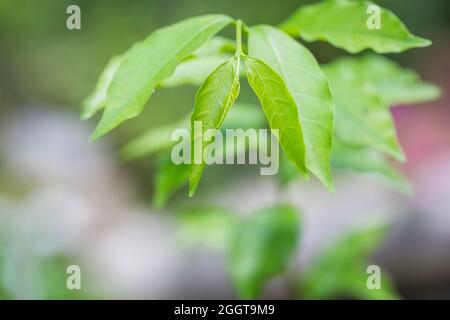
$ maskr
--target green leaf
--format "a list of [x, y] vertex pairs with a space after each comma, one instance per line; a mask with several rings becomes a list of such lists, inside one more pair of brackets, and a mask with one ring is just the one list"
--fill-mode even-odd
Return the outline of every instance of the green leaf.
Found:
[[333, 168], [350, 170], [362, 173], [371, 173], [382, 177], [396, 189], [407, 194], [411, 194], [412, 188], [411, 184], [403, 174], [397, 170], [385, 156], [373, 150], [364, 147], [346, 144], [338, 139], [335, 139], [333, 145], [332, 164]]
[[336, 107], [335, 110], [335, 136], [349, 144], [371, 147], [392, 156], [400, 161], [404, 161], [405, 157], [397, 139], [397, 136], [391, 113], [386, 103], [381, 97], [376, 94], [370, 93], [359, 85], [355, 85], [354, 81], [346, 76], [346, 68], [339, 68], [336, 64], [332, 63], [323, 68], [329, 80]]
[[229, 267], [232, 280], [240, 298], [247, 299], [256, 298], [260, 293], [266, 281], [285, 270], [295, 252], [297, 246], [299, 235], [299, 218], [295, 209], [288, 206], [280, 206], [262, 210], [257, 212], [237, 225], [235, 233], [229, 253]]
[[120, 64], [123, 58], [122, 56], [114, 56], [109, 62], [101, 74], [94, 90], [85, 100], [83, 103], [83, 110], [81, 116], [81, 120], [86, 120], [90, 118], [106, 106], [107, 92], [112, 80], [115, 75]]
[[176, 141], [171, 141], [171, 136], [174, 130], [188, 128], [189, 124], [189, 120], [187, 117], [175, 123], [160, 127], [152, 128], [144, 134], [136, 139], [128, 143], [121, 149], [121, 153], [124, 159], [129, 160], [152, 155], [159, 152], [167, 150], [176, 144]]
[[197, 245], [202, 245], [217, 250], [228, 250], [233, 237], [234, 231], [239, 222], [239, 218], [228, 210], [223, 208], [210, 207], [202, 208], [195, 207], [187, 209], [181, 211], [177, 216], [180, 223], [180, 227], [177, 231], [177, 241], [185, 247]]
[[299, 289], [299, 293], [303, 298], [310, 299], [327, 299], [349, 297], [363, 299], [397, 299], [398, 295], [395, 290], [388, 276], [384, 270], [381, 274], [381, 289], [377, 290], [371, 290], [367, 288], [367, 281], [369, 274], [366, 273], [366, 269], [370, 265], [369, 258], [380, 245], [386, 233], [386, 226], [381, 227], [374, 227], [352, 233], [332, 243], [330, 247], [326, 249], [308, 269], [302, 276], [302, 280]]
[[305, 176], [307, 175], [305, 160], [305, 147], [301, 125], [299, 119], [298, 111], [294, 100], [286, 85], [280, 75], [264, 62], [254, 57], [246, 57], [245, 61], [247, 72], [247, 77], [251, 87], [258, 97], [268, 120], [271, 130], [277, 129], [279, 133], [277, 137], [281, 146], [288, 157]]
[[426, 47], [431, 45], [431, 41], [416, 36], [411, 33], [395, 14], [388, 10], [380, 7], [380, 29], [369, 28], [368, 22], [372, 21], [373, 13], [370, 11], [375, 4], [370, 1], [330, 0], [302, 7], [297, 11], [280, 26], [283, 30], [292, 35], [297, 36], [299, 35], [307, 41], [327, 41], [336, 47], [344, 49], [351, 53], [356, 53], [369, 48], [379, 53], [396, 53], [404, 51], [411, 48], [420, 47]]
[[108, 89], [107, 102], [104, 113], [96, 129], [90, 139], [97, 139], [126, 120], [137, 116], [143, 109], [145, 104], [152, 94], [156, 86], [173, 73], [178, 63], [187, 57], [232, 21], [230, 17], [222, 15], [207, 15], [188, 19], [158, 30], [153, 33], [145, 40], [136, 44], [124, 54], [123, 59]]
[[165, 206], [170, 198], [176, 191], [188, 181], [189, 173], [189, 166], [186, 164], [173, 164], [170, 154], [164, 154], [158, 156], [157, 161], [156, 172], [154, 178], [154, 190], [153, 203], [157, 208], [161, 208]]
[[[221, 65], [211, 73], [199, 89], [196, 96], [194, 111], [191, 120], [191, 137], [192, 141], [191, 156], [193, 161], [190, 166], [189, 187], [189, 197], [193, 196], [200, 180], [205, 165], [203, 157], [203, 153], [205, 149], [212, 141], [203, 141], [203, 135], [210, 129], [219, 129], [225, 117], [239, 94], [239, 69], [240, 59], [235, 57], [229, 60]], [[201, 122], [201, 126], [202, 132], [196, 133], [194, 127], [194, 122]], [[201, 155], [200, 164], [195, 158], [195, 153], [201, 151]], [[201, 146], [201, 150], [196, 150], [195, 145], [198, 144]]]
[[334, 106], [327, 79], [321, 70], [313, 55], [302, 45], [284, 33], [271, 26], [260, 26], [250, 28], [249, 35], [249, 54], [265, 62], [281, 76], [286, 84], [297, 106], [306, 149], [306, 167], [316, 175], [329, 189], [333, 190], [333, 185], [330, 170], [330, 163], [333, 128], [333, 116]]
[[405, 104], [427, 102], [437, 99], [440, 95], [440, 89], [436, 85], [422, 81], [417, 73], [412, 70], [403, 68], [392, 61], [382, 56], [371, 54], [366, 54], [359, 57], [341, 58], [332, 63], [333, 72], [335, 77], [339, 77], [342, 81], [351, 82], [351, 87], [357, 87], [369, 94], [376, 95], [383, 99], [388, 106], [399, 104]]

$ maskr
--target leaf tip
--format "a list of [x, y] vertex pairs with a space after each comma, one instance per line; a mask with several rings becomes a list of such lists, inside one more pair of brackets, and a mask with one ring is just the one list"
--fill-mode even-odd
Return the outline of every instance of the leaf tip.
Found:
[[191, 198], [195, 195], [198, 185], [199, 181], [197, 180], [196, 182], [190, 175], [189, 180], [189, 198]]
[[91, 118], [92, 116], [92, 114], [91, 113], [86, 111], [82, 111], [82, 113], [80, 115], [80, 120], [85, 121]]
[[99, 139], [104, 133], [103, 133], [96, 129], [90, 136], [89, 139], [90, 142], [93, 142]]
[[432, 45], [432, 41], [428, 39], [419, 37], [416, 37], [416, 40], [419, 47], [428, 47]]

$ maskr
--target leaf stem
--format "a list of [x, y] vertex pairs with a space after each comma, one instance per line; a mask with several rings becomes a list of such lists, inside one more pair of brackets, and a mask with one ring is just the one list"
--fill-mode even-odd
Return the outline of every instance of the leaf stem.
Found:
[[236, 22], [236, 56], [239, 56], [244, 55], [243, 51], [242, 50], [242, 22], [239, 18]]

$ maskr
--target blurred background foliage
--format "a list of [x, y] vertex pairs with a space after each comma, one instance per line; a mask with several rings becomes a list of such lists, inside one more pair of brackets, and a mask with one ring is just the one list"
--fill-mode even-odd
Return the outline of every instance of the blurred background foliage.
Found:
[[[126, 163], [118, 150], [127, 142], [151, 128], [182, 120], [192, 108], [196, 87], [157, 90], [142, 115], [120, 127], [99, 143], [89, 144], [87, 139], [96, 119], [86, 125], [79, 122], [80, 103], [93, 89], [101, 71], [112, 56], [121, 53], [156, 28], [191, 16], [209, 13], [223, 13], [243, 20], [250, 25], [264, 23], [276, 25], [301, 5], [316, 1], [234, 0], [138, 0], [134, 1], [2, 0], [0, 7], [0, 298], [79, 298], [104, 297], [195, 298], [234, 297], [237, 291], [240, 297], [301, 298], [340, 298], [450, 297], [449, 220], [450, 177], [441, 174], [450, 168], [450, 143], [448, 99], [447, 94], [450, 86], [449, 65], [450, 3], [445, 0], [381, 0], [376, 2], [395, 12], [415, 34], [434, 40], [433, 47], [389, 56], [403, 65], [417, 69], [425, 78], [442, 86], [445, 95], [441, 101], [425, 106], [394, 110], [401, 140], [410, 161], [402, 170], [417, 186], [414, 196], [407, 198], [368, 180], [338, 180], [336, 196], [329, 195], [320, 186], [304, 183], [285, 192], [257, 174], [256, 167], [211, 168], [193, 204], [209, 206], [185, 210], [186, 189], [178, 194], [167, 210], [155, 210], [151, 203], [166, 203], [167, 194], [152, 200], [155, 166], [164, 164], [164, 159], [145, 158]], [[381, 292], [370, 291], [360, 287], [366, 276], [365, 267], [374, 256], [376, 262], [387, 266], [393, 281], [387, 276]], [[70, 291], [65, 288], [66, 266], [78, 263], [83, 269], [83, 291]], [[325, 43], [306, 44], [322, 64], [346, 53]], [[78, 3], [82, 13], [82, 31], [66, 30], [66, 7]], [[244, 87], [239, 102], [256, 103], [255, 97]], [[161, 183], [174, 183], [184, 172], [174, 172], [173, 176], [155, 178]], [[286, 202], [304, 210], [284, 206], [273, 207], [276, 202]], [[379, 220], [394, 227], [378, 229]], [[197, 245], [207, 243], [213, 248], [199, 250]], [[427, 265], [417, 253], [426, 251]], [[228, 27], [222, 35], [233, 35], [233, 29]], [[265, 281], [273, 278], [272, 282], [264, 289]], [[382, 240], [389, 243], [380, 251]]]

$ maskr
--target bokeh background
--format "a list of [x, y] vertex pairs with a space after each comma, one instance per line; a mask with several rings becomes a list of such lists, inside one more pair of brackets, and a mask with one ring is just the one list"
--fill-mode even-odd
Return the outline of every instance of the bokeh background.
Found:
[[[156, 28], [195, 15], [210, 13], [223, 13], [243, 19], [249, 25], [261, 23], [278, 24], [299, 6], [313, 1], [279, 0], [139, 0], [131, 1], [1, 0], [0, 5], [0, 298], [24, 298], [234, 298], [223, 253], [200, 246], [180, 248], [174, 239], [179, 226], [173, 212], [187, 201], [187, 190], [183, 188], [165, 210], [152, 207], [154, 160], [149, 157], [125, 163], [117, 151], [123, 144], [151, 127], [181, 119], [192, 107], [196, 88], [162, 89], [155, 94], [142, 116], [127, 122], [96, 143], [87, 142], [97, 119], [83, 123], [79, 117], [81, 102], [93, 88], [99, 74], [111, 56], [121, 53]], [[281, 194], [273, 178], [259, 176], [255, 169], [232, 166], [209, 169], [195, 198], [188, 203], [231, 208], [237, 214], [245, 214], [282, 200], [291, 202], [302, 212], [302, 233], [292, 270], [300, 270], [308, 267], [319, 252], [350, 231], [388, 220], [392, 227], [372, 259], [388, 271], [402, 298], [450, 298], [450, 97], [450, 3], [446, 0], [384, 0], [377, 3], [393, 10], [414, 33], [433, 40], [432, 47], [389, 56], [401, 64], [418, 70], [425, 79], [441, 85], [443, 96], [439, 101], [415, 106], [398, 106], [393, 109], [399, 136], [409, 161], [401, 169], [415, 185], [412, 196], [402, 195], [371, 175], [341, 173], [335, 176], [337, 193], [331, 194], [316, 181], [295, 183]], [[289, 276], [277, 277], [264, 289], [264, 298], [293, 298], [292, 285], [296, 280], [295, 271]], [[66, 290], [66, 266], [76, 264], [82, 268], [82, 291]], [[66, 7], [71, 4], [80, 5], [82, 14], [82, 30], [69, 31], [66, 27]], [[322, 63], [346, 53], [327, 44], [307, 44]]]

